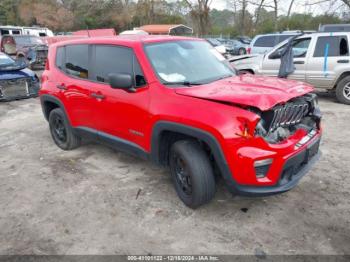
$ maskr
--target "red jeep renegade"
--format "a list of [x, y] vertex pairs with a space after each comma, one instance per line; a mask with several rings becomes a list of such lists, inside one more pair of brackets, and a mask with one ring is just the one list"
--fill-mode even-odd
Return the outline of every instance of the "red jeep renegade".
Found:
[[108, 38], [92, 38], [62, 42], [51, 46], [45, 72], [42, 76], [41, 101], [44, 114], [49, 123], [52, 139], [62, 150], [70, 150], [79, 146], [82, 137], [88, 137], [154, 162], [169, 167], [178, 195], [187, 206], [195, 208], [211, 200], [215, 193], [215, 176], [221, 174], [232, 193], [255, 196], [270, 195], [287, 191], [294, 187], [318, 159], [321, 134], [320, 121], [321, 116], [312, 86], [301, 82], [249, 75], [238, 75], [220, 54], [205, 41], [195, 38], [156, 36], [121, 36]]

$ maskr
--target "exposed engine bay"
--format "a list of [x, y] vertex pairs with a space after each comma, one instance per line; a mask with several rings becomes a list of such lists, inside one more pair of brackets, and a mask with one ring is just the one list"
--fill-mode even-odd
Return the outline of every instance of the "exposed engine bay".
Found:
[[320, 128], [321, 113], [318, 107], [317, 97], [316, 94], [311, 93], [295, 98], [282, 105], [278, 105], [270, 110], [256, 113], [260, 115], [261, 119], [256, 127], [255, 135], [263, 137], [268, 143], [278, 143], [293, 135], [297, 130], [302, 129], [309, 133]]

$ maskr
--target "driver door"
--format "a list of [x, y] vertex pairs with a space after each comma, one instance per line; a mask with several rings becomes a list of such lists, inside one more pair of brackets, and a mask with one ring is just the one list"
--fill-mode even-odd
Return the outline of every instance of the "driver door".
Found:
[[[293, 73], [288, 76], [288, 79], [303, 81], [307, 80], [306, 79], [306, 57], [308, 56], [311, 39], [310, 37], [306, 38], [299, 38], [293, 41], [293, 57], [295, 69]], [[285, 44], [279, 48], [274, 50], [265, 56], [262, 66], [262, 74], [264, 75], [277, 77], [281, 63], [280, 56], [277, 54], [287, 45]]]

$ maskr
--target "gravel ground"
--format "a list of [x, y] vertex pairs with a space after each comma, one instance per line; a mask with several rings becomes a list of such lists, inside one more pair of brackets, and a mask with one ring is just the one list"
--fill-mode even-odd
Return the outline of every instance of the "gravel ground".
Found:
[[74, 151], [65, 152], [55, 146], [49, 134], [48, 123], [44, 120], [38, 98], [0, 104], [0, 254], [194, 254], [350, 254], [350, 189], [349, 164], [350, 144], [349, 138], [350, 120], [350, 106], [341, 105], [325, 93], [321, 93], [320, 103], [324, 116], [324, 135], [321, 147], [324, 156], [294, 190], [281, 195], [263, 198], [248, 198], [233, 196], [220, 183], [215, 199], [209, 204], [195, 211], [185, 207], [176, 195], [167, 171], [141, 160], [96, 144], [85, 145]]

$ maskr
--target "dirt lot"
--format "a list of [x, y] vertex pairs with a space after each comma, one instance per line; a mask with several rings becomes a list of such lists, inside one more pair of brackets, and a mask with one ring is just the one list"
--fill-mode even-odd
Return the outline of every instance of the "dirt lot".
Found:
[[350, 121], [350, 107], [336, 103], [333, 98], [323, 94], [319, 100], [324, 114], [324, 136], [322, 144], [323, 155], [320, 161], [293, 191], [277, 196], [251, 199], [231, 196], [221, 183], [216, 196], [211, 203], [195, 211], [186, 208], [176, 196], [167, 171], [154, 166], [149, 163], [96, 144], [86, 145], [74, 151], [65, 152], [56, 147], [50, 137], [47, 123], [43, 117], [38, 98], [0, 104], [0, 254], [194, 254], [258, 254], [264, 252], [268, 254], [350, 254], [350, 182], [349, 169], [350, 141], [349, 137]]

